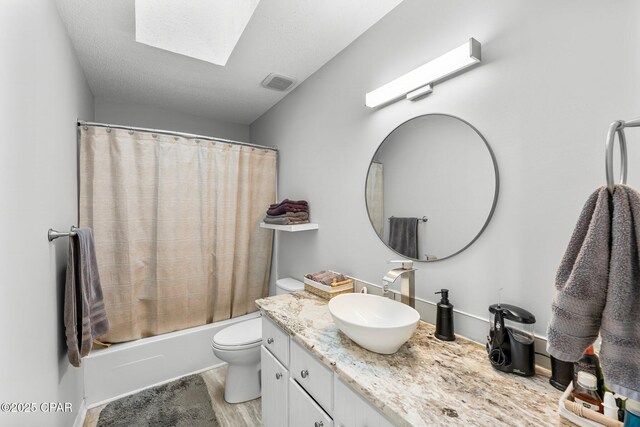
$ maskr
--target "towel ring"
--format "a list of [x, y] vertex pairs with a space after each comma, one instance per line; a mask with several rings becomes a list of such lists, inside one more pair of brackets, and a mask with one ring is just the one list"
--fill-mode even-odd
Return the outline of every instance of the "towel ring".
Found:
[[627, 180], [627, 170], [628, 162], [626, 140], [624, 131], [625, 123], [622, 121], [617, 121], [612, 123], [609, 127], [605, 149], [606, 151], [606, 165], [605, 163], [606, 172], [607, 186], [610, 192], [613, 193], [615, 185], [613, 166], [613, 160], [615, 137], [617, 133], [620, 147], [620, 169], [619, 184], [626, 184]]

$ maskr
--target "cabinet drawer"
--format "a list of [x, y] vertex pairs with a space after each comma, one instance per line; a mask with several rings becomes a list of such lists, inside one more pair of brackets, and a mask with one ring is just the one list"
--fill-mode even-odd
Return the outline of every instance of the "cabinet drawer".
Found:
[[389, 427], [393, 425], [367, 401], [336, 376], [335, 379], [334, 390], [335, 396], [334, 417], [336, 427]]
[[291, 340], [290, 374], [326, 411], [331, 412], [333, 408], [333, 372], [297, 343]]
[[289, 373], [263, 345], [261, 348], [261, 372], [262, 394], [262, 419], [264, 427], [286, 427], [288, 424], [288, 387]]
[[288, 425], [298, 427], [333, 427], [333, 420], [292, 378], [289, 382], [290, 417]]
[[285, 367], [289, 368], [289, 335], [286, 333], [271, 320], [266, 316], [262, 316], [262, 343]]

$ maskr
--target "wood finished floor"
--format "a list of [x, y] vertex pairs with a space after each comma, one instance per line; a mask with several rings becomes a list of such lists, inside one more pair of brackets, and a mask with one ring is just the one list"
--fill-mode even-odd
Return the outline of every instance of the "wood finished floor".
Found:
[[[202, 373], [210, 395], [213, 407], [221, 427], [240, 427], [245, 426], [250, 427], [262, 425], [261, 416], [261, 399], [259, 398], [248, 402], [237, 404], [230, 404], [224, 401], [224, 383], [227, 367], [223, 366]], [[83, 427], [96, 427], [100, 413], [106, 404], [88, 410]]]

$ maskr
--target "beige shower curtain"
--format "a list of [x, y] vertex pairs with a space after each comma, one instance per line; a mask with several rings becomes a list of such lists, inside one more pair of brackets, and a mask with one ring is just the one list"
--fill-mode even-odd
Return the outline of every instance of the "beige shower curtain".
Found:
[[101, 339], [107, 342], [121, 342], [187, 328], [245, 314], [256, 310], [254, 300], [267, 295], [273, 232], [259, 227], [265, 211], [275, 200], [276, 170], [276, 153], [272, 150], [142, 132], [88, 126], [80, 128], [80, 226], [94, 228], [98, 264], [111, 331]]

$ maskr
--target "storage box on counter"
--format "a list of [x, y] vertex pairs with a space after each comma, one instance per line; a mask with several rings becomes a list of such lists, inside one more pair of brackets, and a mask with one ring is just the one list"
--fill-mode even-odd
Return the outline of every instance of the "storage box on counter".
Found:
[[354, 281], [348, 278], [347, 283], [341, 285], [333, 286], [328, 286], [318, 282], [312, 280], [304, 276], [304, 284], [305, 290], [314, 294], [322, 298], [329, 300], [334, 297], [338, 295], [348, 293], [352, 293], [354, 288]]
[[[558, 413], [564, 418], [579, 426], [588, 427], [623, 427], [623, 423], [603, 415], [590, 409], [581, 408], [580, 405], [570, 400], [571, 393], [573, 389], [573, 385], [569, 384], [559, 401]], [[570, 409], [575, 407], [580, 414], [576, 413]], [[591, 417], [587, 418], [588, 414]]]

